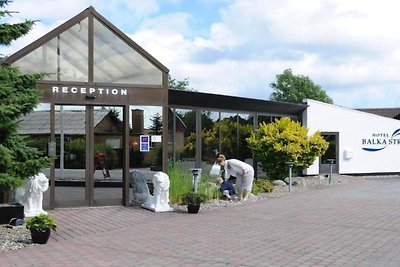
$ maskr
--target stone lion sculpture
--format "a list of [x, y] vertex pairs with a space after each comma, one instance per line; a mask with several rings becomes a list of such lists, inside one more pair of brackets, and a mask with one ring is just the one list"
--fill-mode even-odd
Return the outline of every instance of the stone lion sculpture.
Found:
[[49, 181], [47, 177], [43, 173], [39, 173], [36, 175], [31, 177], [27, 180], [26, 185], [17, 189], [15, 193], [15, 198], [18, 202], [24, 206], [24, 214], [26, 217], [30, 217], [38, 215], [42, 213], [48, 214], [42, 209], [43, 193], [48, 189], [49, 185]]
[[130, 174], [130, 178], [129, 176], [131, 187], [132, 185], [133, 197], [133, 201], [142, 203], [146, 202], [149, 197], [150, 196], [151, 196], [149, 189], [146, 182], [146, 179], [143, 173], [137, 170], [133, 170]]
[[173, 211], [174, 209], [169, 206], [169, 190], [170, 182], [169, 177], [166, 173], [162, 172], [157, 172], [153, 177], [152, 181], [154, 189], [153, 192], [153, 196], [149, 196], [146, 202], [141, 206], [144, 208], [149, 209], [156, 212]]

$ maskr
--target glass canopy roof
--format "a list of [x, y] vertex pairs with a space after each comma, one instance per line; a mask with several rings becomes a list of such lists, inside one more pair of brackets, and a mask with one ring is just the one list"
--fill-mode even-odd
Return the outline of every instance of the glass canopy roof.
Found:
[[[122, 39], [94, 16], [93, 22], [93, 49], [89, 48], [89, 20], [87, 17], [76, 24], [16, 61], [11, 65], [19, 67], [23, 73], [31, 73], [44, 72], [48, 74], [43, 80], [60, 81], [89, 82], [104, 83], [146, 85], [162, 86], [162, 71], [146, 58], [132, 47], [129, 43]], [[89, 54], [93, 51], [93, 81], [89, 81]]]

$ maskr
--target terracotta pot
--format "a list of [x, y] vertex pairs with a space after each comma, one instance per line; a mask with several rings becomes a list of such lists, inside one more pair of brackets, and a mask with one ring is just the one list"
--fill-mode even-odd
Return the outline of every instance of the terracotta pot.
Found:
[[30, 229], [32, 240], [33, 243], [42, 244], [46, 244], [49, 238], [51, 230], [50, 228], [46, 228], [46, 229], [39, 230], [39, 231], [34, 229]]

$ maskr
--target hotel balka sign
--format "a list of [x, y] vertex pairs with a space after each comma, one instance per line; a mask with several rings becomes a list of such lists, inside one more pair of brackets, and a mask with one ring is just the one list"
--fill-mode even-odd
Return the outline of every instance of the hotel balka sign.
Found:
[[380, 151], [384, 149], [389, 146], [396, 145], [400, 145], [400, 128], [396, 130], [391, 134], [387, 133], [373, 133], [370, 138], [364, 138], [361, 140], [362, 144], [362, 149], [369, 152], [375, 152]]

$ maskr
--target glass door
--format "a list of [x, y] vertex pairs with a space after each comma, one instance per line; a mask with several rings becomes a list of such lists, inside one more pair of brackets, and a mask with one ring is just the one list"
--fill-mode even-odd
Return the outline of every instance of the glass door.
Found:
[[94, 147], [94, 154], [92, 158], [94, 169], [94, 195], [93, 205], [122, 205], [123, 171], [123, 161], [124, 157], [123, 146], [124, 130], [123, 107], [107, 106], [95, 106], [93, 111]]
[[87, 138], [86, 127], [86, 106], [77, 106], [55, 105], [55, 146], [56, 156], [54, 164], [55, 169], [54, 186], [55, 184], [54, 199], [56, 207], [69, 207], [87, 205], [88, 201], [86, 189], [86, 142]]
[[338, 148], [337, 150], [338, 142], [338, 133], [321, 133], [322, 137], [329, 143], [329, 147], [328, 148], [324, 155], [320, 158], [320, 173], [330, 173], [331, 163], [332, 165], [332, 172], [335, 173], [337, 172], [337, 154]]
[[123, 107], [85, 105], [87, 106], [67, 105], [54, 105], [54, 141], [52, 145], [54, 151], [53, 155], [55, 159], [53, 177], [54, 185], [52, 189], [54, 202], [53, 207], [95, 206], [104, 205], [123, 205], [124, 185], [123, 177], [124, 173], [124, 145], [125, 128], [123, 112]]

